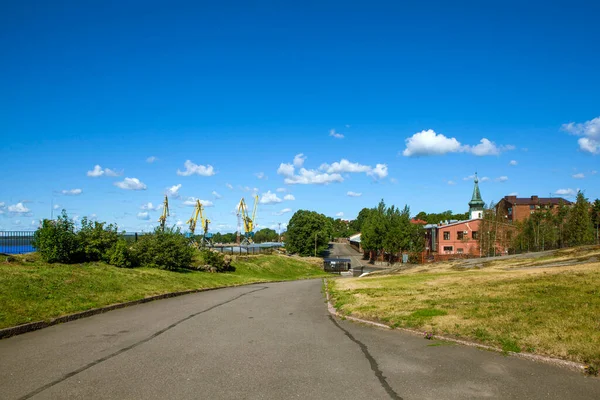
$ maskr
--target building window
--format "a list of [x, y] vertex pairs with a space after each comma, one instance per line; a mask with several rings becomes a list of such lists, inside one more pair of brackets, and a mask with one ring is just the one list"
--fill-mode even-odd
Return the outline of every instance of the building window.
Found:
[[482, 214], [480, 211], [478, 214], [478, 218], [482, 218]]
[[478, 238], [478, 231], [472, 231], [472, 238], [475, 240], [479, 239]]
[[444, 246], [443, 249], [443, 251], [447, 253], [450, 252], [450, 254], [453, 250], [453, 246]]
[[512, 207], [509, 207], [508, 210], [508, 215], [512, 215]]
[[468, 241], [468, 236], [465, 235], [465, 232], [461, 231], [458, 231], [457, 234], [457, 239], [460, 240], [467, 239]]
[[529, 208], [530, 210], [534, 210], [535, 209], [535, 205], [530, 205]]
[[463, 248], [457, 248], [457, 254], [463, 254], [464, 252]]
[[446, 231], [445, 232], [444, 230], [443, 235], [444, 240], [450, 240], [450, 232]]

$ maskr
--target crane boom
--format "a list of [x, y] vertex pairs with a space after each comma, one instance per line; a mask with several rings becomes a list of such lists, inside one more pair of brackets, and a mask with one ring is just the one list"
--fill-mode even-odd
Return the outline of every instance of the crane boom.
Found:
[[197, 200], [194, 211], [193, 210], [192, 216], [187, 222], [189, 225], [190, 235], [194, 235], [195, 230], [199, 213], [201, 216], [202, 210], [202, 206], [199, 200]]
[[167, 218], [170, 214], [169, 213], [168, 198], [166, 194], [165, 197], [163, 204], [163, 210], [161, 215], [158, 220], [159, 221], [161, 230], [164, 231]]
[[245, 235], [245, 242], [251, 243], [252, 241], [251, 237], [253, 236], [254, 232], [255, 218], [256, 218], [258, 202], [258, 195], [254, 195], [254, 205], [252, 214], [251, 218], [249, 215], [247, 206], [244, 198], [241, 199], [237, 207], [238, 213], [238, 217], [240, 217], [243, 224]]

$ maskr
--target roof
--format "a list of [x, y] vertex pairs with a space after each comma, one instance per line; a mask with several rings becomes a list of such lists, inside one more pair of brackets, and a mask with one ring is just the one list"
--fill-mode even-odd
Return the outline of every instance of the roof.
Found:
[[459, 221], [442, 225], [438, 224], [439, 225], [434, 224], [430, 224], [425, 226], [426, 229], [437, 228], [442, 229], [444, 228], [453, 226], [467, 223], [479, 220], [481, 220], [481, 218], [476, 218], [474, 219]]
[[361, 233], [359, 233], [354, 235], [353, 235], [349, 237], [349, 241], [356, 242], [361, 242]]
[[513, 198], [506, 196], [504, 200], [514, 205], [523, 205], [550, 204], [557, 205], [561, 203], [568, 205], [572, 204], [572, 202], [563, 198], [556, 197], [548, 198]]
[[427, 223], [428, 222], [420, 219], [418, 219], [414, 218], [409, 221], [413, 224], [417, 224], [426, 225]]

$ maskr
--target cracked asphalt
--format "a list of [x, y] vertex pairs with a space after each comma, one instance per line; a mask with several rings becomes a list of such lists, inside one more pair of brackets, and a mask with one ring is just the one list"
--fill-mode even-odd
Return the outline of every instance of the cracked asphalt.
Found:
[[463, 346], [429, 341], [416, 335], [364, 326], [330, 317], [321, 289], [321, 280], [309, 280], [283, 283], [263, 284], [198, 293], [134, 306], [59, 325], [0, 341], [0, 399], [277, 399], [557, 399], [600, 399], [600, 380], [561, 368]]

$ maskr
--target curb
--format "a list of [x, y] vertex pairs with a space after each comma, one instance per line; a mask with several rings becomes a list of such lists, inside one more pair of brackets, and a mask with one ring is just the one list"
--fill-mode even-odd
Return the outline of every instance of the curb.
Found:
[[[559, 366], [583, 373], [587, 370], [587, 366], [579, 363], [565, 360], [548, 357], [529, 353], [525, 353], [505, 352], [501, 349], [496, 347], [454, 338], [435, 334], [434, 338], [467, 346], [500, 353], [506, 354], [520, 358]], [[331, 302], [327, 283], [327, 279], [324, 279], [327, 304], [329, 313], [337, 317], [389, 330], [397, 330], [416, 335], [422, 336], [423, 332], [415, 329], [401, 328], [393, 328], [388, 325], [351, 316], [339, 314]]]
[[[208, 288], [192, 289], [184, 291], [166, 293], [128, 302], [114, 304], [62, 316], [46, 321], [39, 321], [6, 328], [0, 329], [0, 340], [49, 327], [55, 325], [84, 318], [114, 310], [158, 300], [196, 293], [228, 288], [247, 286], [258, 284], [290, 282], [290, 280], [280, 280], [278, 281], [260, 281], [239, 285], [223, 286]], [[320, 278], [307, 278], [310, 279], [322, 279]]]

